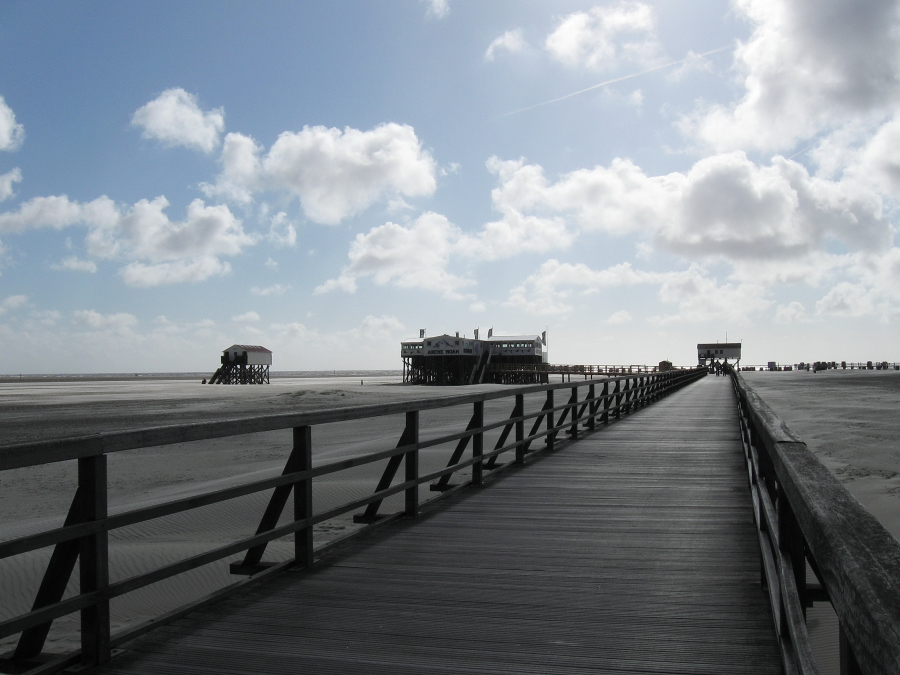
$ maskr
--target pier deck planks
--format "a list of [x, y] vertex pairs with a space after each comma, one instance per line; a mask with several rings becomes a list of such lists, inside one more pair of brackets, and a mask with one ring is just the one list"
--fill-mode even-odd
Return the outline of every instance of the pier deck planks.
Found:
[[98, 673], [121, 674], [380, 673], [561, 673], [779, 673], [780, 667], [769, 605], [760, 584], [759, 558], [730, 379], [708, 377], [598, 432], [508, 474], [479, 491], [469, 490], [431, 514], [390, 527], [312, 572], [291, 573], [195, 613], [133, 642]]

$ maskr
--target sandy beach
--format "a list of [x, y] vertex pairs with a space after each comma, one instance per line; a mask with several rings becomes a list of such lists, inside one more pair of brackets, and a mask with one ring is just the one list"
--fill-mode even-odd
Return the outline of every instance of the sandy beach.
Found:
[[[0, 406], [4, 414], [0, 444], [204, 420], [237, 419], [256, 415], [445, 396], [496, 388], [495, 384], [469, 388], [404, 386], [396, 376], [365, 378], [353, 377], [277, 378], [268, 386], [203, 386], [195, 379], [0, 382]], [[872, 371], [828, 371], [814, 374], [804, 372], [746, 373], [747, 380], [863, 504], [896, 536], [900, 535], [900, 421], [900, 373]], [[109, 459], [109, 498], [111, 514], [281, 473], [290, 445], [290, 431], [286, 430], [110, 454]], [[110, 567], [112, 580], [124, 579], [253, 533], [266, 503], [268, 492], [110, 532]], [[0, 541], [61, 524], [75, 489], [74, 461], [0, 473]], [[235, 556], [114, 600], [112, 608], [114, 633], [235, 581], [227, 566]], [[393, 446], [402, 432], [403, 418], [396, 416], [313, 428], [314, 465]], [[0, 562], [0, 619], [28, 611], [50, 553], [48, 548]], [[372, 492], [383, 462], [316, 480], [313, 503], [317, 512]], [[462, 428], [471, 410], [467, 407], [422, 413], [423, 437]], [[46, 650], [61, 653], [77, 646], [77, 615], [56, 621]], [[819, 604], [809, 615], [814, 636], [829, 652], [834, 619]], [[316, 526], [317, 545], [357, 528], [348, 516]], [[440, 468], [447, 462], [448, 447], [422, 451], [422, 471]], [[289, 541], [270, 543], [266, 560], [286, 560], [291, 554]], [[487, 405], [486, 416], [508, 416], [509, 401]], [[14, 647], [14, 637], [0, 642], [0, 654]], [[383, 510], [398, 510], [399, 496]], [[420, 498], [434, 496], [423, 487]], [[75, 580], [66, 593], [78, 592]]]

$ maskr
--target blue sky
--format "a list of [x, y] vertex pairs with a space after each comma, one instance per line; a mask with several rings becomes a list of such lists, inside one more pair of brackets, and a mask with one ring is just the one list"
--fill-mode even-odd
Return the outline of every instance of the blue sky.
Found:
[[897, 2], [765, 0], [639, 2], [399, 0], [393, 2], [147, 3], [3, 3], [0, 18], [0, 373], [212, 370], [222, 349], [237, 341], [272, 348], [276, 369], [399, 368], [399, 341], [426, 327], [429, 334], [493, 327], [496, 333], [550, 333], [550, 360], [559, 363], [692, 363], [696, 342], [742, 340], [748, 361], [899, 359], [900, 257], [896, 227], [900, 164], [900, 13]]

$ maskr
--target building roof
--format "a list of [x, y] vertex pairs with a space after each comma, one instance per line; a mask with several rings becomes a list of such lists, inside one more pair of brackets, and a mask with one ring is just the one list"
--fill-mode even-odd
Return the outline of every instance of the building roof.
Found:
[[250, 352], [259, 352], [272, 353], [270, 350], [262, 346], [256, 345], [247, 345], [235, 344], [223, 351], [230, 351], [235, 349]]
[[701, 343], [697, 345], [698, 350], [717, 349], [741, 349], [742, 343]]
[[541, 341], [541, 335], [520, 335], [504, 336], [494, 335], [488, 338], [483, 338], [484, 341], [498, 342], [519, 341]]

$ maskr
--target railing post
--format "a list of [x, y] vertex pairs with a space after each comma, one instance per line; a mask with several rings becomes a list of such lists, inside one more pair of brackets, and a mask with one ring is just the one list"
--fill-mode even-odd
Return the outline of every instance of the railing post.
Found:
[[615, 407], [616, 407], [614, 415], [615, 419], [620, 419], [622, 414], [621, 403], [622, 399], [621, 388], [621, 380], [617, 379], [615, 383], [614, 393], [615, 395]]
[[[415, 448], [405, 454], [405, 482], [416, 481], [415, 485], [405, 490], [405, 516], [416, 517], [419, 511], [418, 495], [419, 487], [418, 483], [419, 475], [419, 449]], [[406, 431], [405, 435], [409, 443], [419, 443], [419, 411], [411, 411], [406, 413]]]
[[[311, 449], [311, 426], [302, 426], [293, 428], [293, 443], [294, 449], [291, 456], [298, 462], [294, 468], [298, 471], [307, 471], [312, 468]], [[294, 520], [299, 521], [313, 516], [313, 500], [312, 477], [307, 477], [294, 484]], [[298, 567], [303, 568], [311, 567], [313, 563], [313, 526], [308, 526], [295, 532], [295, 562]]]
[[547, 404], [548, 412], [546, 416], [546, 427], [549, 433], [547, 435], [545, 441], [547, 450], [554, 450], [555, 433], [551, 433], [555, 426], [555, 417], [552, 409], [554, 405], [554, 390], [551, 389], [547, 391]]
[[[95, 521], [107, 518], [107, 465], [106, 456], [102, 454], [78, 459], [78, 481], [82, 499], [82, 522]], [[104, 599], [91, 606], [81, 610], [81, 632], [82, 662], [86, 664], [102, 664], [110, 659], [110, 626], [109, 599]], [[85, 594], [101, 591], [109, 586], [108, 552], [108, 532], [104, 530], [81, 539], [79, 556], [80, 576], [80, 593]]]
[[588, 429], [593, 430], [595, 429], [595, 416], [597, 408], [597, 402], [594, 401], [595, 395], [595, 384], [591, 383], [588, 388], [588, 393], [587, 397], [589, 402], [588, 413], [589, 411], [589, 417], [587, 423]]
[[481, 486], [483, 482], [483, 463], [480, 459], [483, 453], [483, 433], [480, 429], [484, 425], [484, 418], [483, 414], [484, 408], [484, 401], [479, 401], [474, 403], [473, 417], [474, 427], [479, 429], [473, 436], [472, 441], [473, 458], [478, 458], [472, 467], [472, 483], [476, 486]]
[[578, 424], [579, 420], [577, 416], [578, 408], [577, 404], [578, 400], [578, 386], [572, 388], [568, 403], [571, 407], [569, 409], [571, 420], [571, 424], [567, 432], [567, 433], [572, 440], [577, 439], [578, 431]]
[[[525, 453], [525, 448], [522, 442], [525, 438], [524, 429], [525, 420], [520, 420], [515, 423], [515, 439], [518, 444], [515, 451], [515, 463], [520, 464], [524, 463]], [[524, 395], [518, 393], [515, 398], [515, 416], [520, 417], [524, 416]]]
[[602, 394], [604, 399], [603, 402], [603, 412], [601, 418], [601, 422], [607, 426], [609, 423], [609, 415], [610, 401], [609, 382], [607, 379], [603, 385], [603, 389]]
[[806, 570], [805, 547], [803, 536], [790, 504], [780, 482], [777, 489], [777, 512], [779, 535], [778, 539], [780, 548], [783, 554], [789, 558], [802, 608], [805, 618], [807, 609], [805, 600], [807, 583]]

